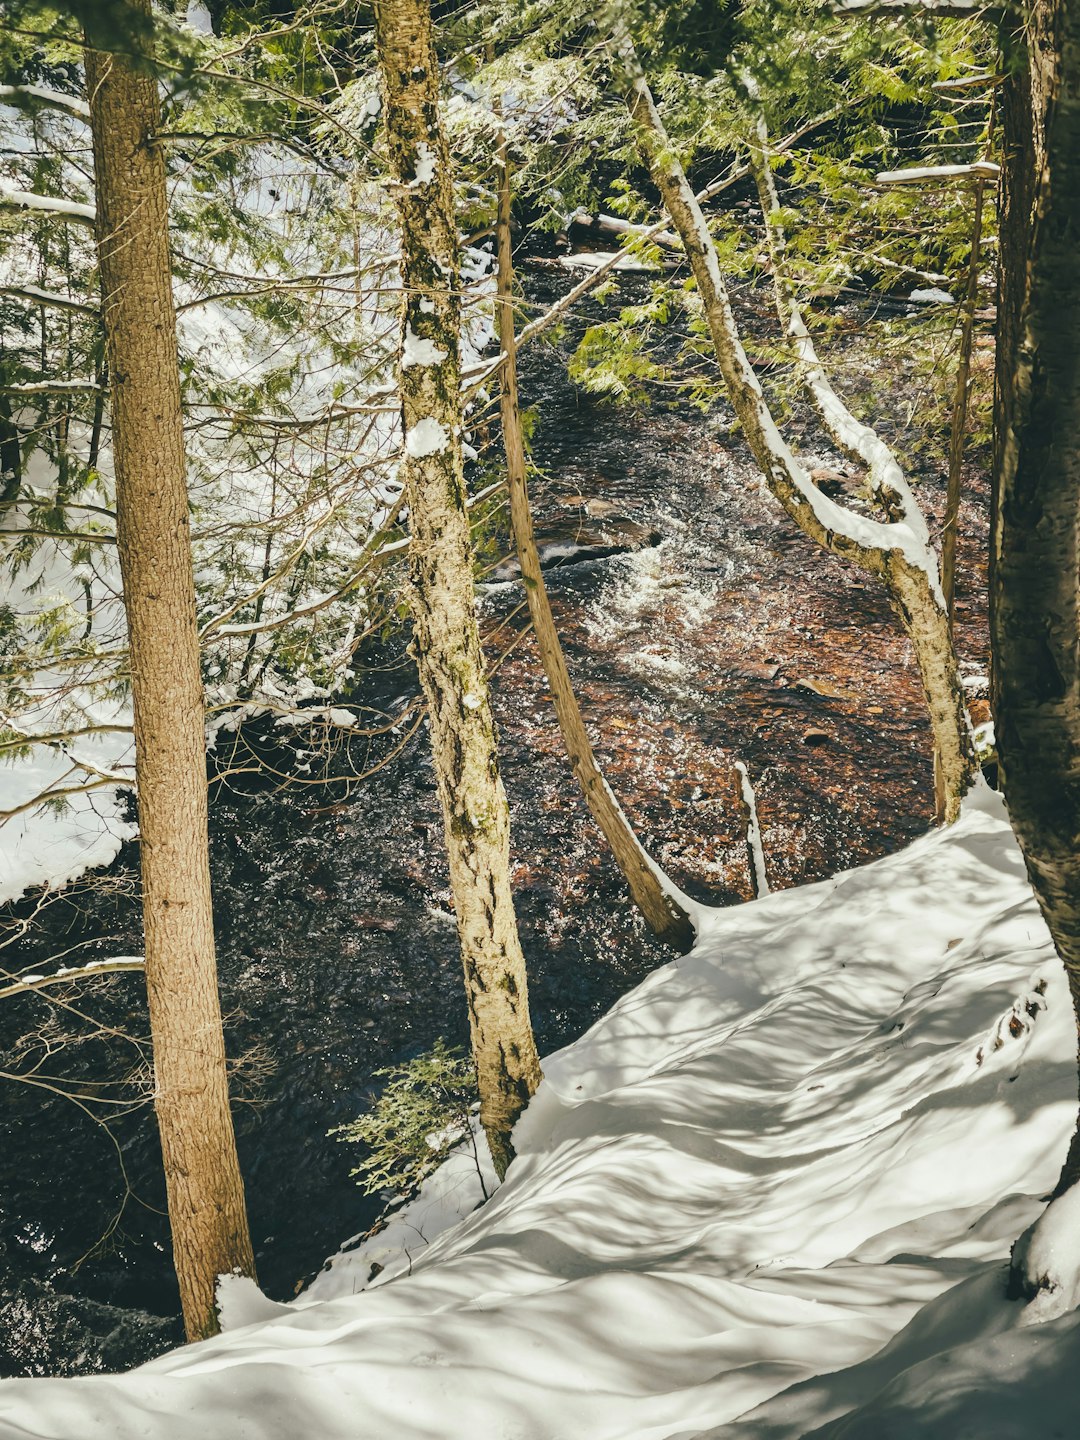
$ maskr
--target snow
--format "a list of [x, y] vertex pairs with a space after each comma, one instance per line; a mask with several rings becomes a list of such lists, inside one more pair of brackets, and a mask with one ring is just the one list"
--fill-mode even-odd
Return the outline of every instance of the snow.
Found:
[[77, 97], [45, 87], [29, 84], [31, 85], [0, 85], [0, 101], [11, 102], [17, 104], [44, 105], [61, 110], [88, 123], [90, 116], [89, 105]]
[[0, 208], [25, 210], [51, 213], [61, 219], [91, 225], [95, 225], [96, 213], [93, 206], [19, 190], [0, 184]]
[[913, 290], [908, 297], [909, 303], [926, 304], [956, 304], [955, 297], [949, 292], [938, 287], [925, 288]]
[[604, 266], [617, 271], [650, 273], [655, 272], [659, 267], [622, 252], [601, 252], [577, 251], [560, 257], [560, 265], [568, 269], [597, 270]]
[[876, 184], [884, 186], [930, 183], [960, 179], [995, 180], [1000, 176], [1000, 166], [993, 162], [981, 160], [968, 164], [962, 164], [914, 167], [879, 173], [876, 177]]
[[437, 419], [429, 416], [421, 419], [407, 431], [405, 446], [407, 453], [412, 457], [417, 459], [444, 452], [450, 443], [450, 435]]
[[768, 880], [760, 823], [756, 802], [756, 795], [745, 762], [735, 761], [735, 767], [740, 777], [740, 792], [748, 816], [747, 833], [747, 841], [752, 860], [755, 895], [760, 898], [769, 894], [771, 890]]
[[212, 17], [208, 8], [203, 0], [188, 0], [184, 21], [186, 26], [197, 33], [212, 35], [213, 31]]
[[426, 142], [420, 142], [417, 149], [413, 181], [408, 183], [412, 186], [424, 186], [433, 182], [436, 174], [436, 154]]
[[[0, 1435], [91, 1440], [191, 1440], [210, 1432], [243, 1440], [350, 1439], [360, 1431], [370, 1440], [792, 1440], [812, 1434], [855, 1440], [949, 1440], [1077, 1434], [1080, 1396], [1075, 1383], [1080, 1315], [1027, 1326], [1025, 1305], [1004, 1296], [1009, 1245], [1043, 1210], [1075, 1121], [1075, 1032], [1067, 989], [998, 799], [982, 791], [957, 823], [876, 864], [742, 907], [700, 913], [698, 948], [651, 975], [575, 1043], [544, 1061], [545, 1081], [514, 1134], [519, 1157], [485, 1206], [473, 1155], [459, 1152], [374, 1237], [344, 1247], [307, 1291], [287, 1306], [262, 1298], [252, 1283], [226, 1276], [221, 1293], [226, 1333], [119, 1376], [0, 1384]], [[1029, 1253], [1064, 1271], [1077, 1225], [1072, 1203], [1050, 1211]]]
[[416, 335], [407, 324], [403, 343], [401, 364], [403, 368], [414, 366], [426, 367], [439, 365], [447, 358], [448, 352], [437, 345], [430, 339]]
[[1035, 1292], [1025, 1310], [1023, 1324], [1033, 1324], [1056, 1319], [1080, 1307], [1080, 1186], [1074, 1185], [1053, 1201], [1018, 1241], [1013, 1258], [1015, 1268], [1023, 1278], [1025, 1291]]

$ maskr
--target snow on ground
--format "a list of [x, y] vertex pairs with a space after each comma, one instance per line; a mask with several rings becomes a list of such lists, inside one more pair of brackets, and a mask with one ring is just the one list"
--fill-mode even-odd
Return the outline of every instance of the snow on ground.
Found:
[[276, 1306], [241, 1281], [225, 1287], [227, 1334], [167, 1355], [125, 1376], [0, 1384], [0, 1436], [175, 1440], [345, 1440], [769, 1440], [813, 1434], [850, 1440], [1073, 1437], [1080, 1432], [1080, 1318], [1072, 1312], [1041, 1326], [1004, 1295], [1005, 1259], [1053, 1183], [1076, 1115], [1075, 1037], [1065, 980], [1026, 884], [1019, 855], [996, 800], [984, 795], [951, 830], [930, 835], [898, 855], [828, 881], [706, 916], [697, 950], [654, 973], [576, 1043], [545, 1061], [546, 1081], [517, 1131], [519, 1158], [489, 1204], [442, 1230], [478, 1193], [467, 1159], [432, 1177], [421, 1200], [372, 1241], [342, 1253], [296, 1303]]

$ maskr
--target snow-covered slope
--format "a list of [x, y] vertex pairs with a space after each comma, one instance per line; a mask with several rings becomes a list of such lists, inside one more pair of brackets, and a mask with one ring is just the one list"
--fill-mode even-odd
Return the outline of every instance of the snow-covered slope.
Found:
[[[428, 1245], [413, 1231], [407, 1260], [368, 1247], [340, 1255], [308, 1294], [288, 1308], [233, 1290], [229, 1318], [256, 1321], [122, 1376], [0, 1385], [0, 1436], [97, 1440], [210, 1440], [690, 1440], [692, 1436], [897, 1438], [1048, 1437], [1080, 1434], [1080, 1322], [1073, 1316], [1022, 1329], [1023, 1306], [1004, 1300], [1004, 1259], [1053, 1182], [1075, 1117], [1075, 1038], [1065, 981], [1025, 882], [1018, 853], [996, 801], [984, 796], [951, 831], [931, 835], [894, 857], [823, 883], [710, 916], [696, 952], [655, 973], [573, 1046], [546, 1060], [546, 1082], [518, 1130], [519, 1158], [492, 1201]], [[448, 1210], [447, 1178], [432, 1177], [428, 1214]], [[365, 1290], [375, 1255], [385, 1267]]]

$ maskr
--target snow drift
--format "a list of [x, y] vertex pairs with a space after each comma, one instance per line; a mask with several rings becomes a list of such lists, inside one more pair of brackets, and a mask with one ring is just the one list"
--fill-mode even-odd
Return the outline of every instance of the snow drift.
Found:
[[0, 1384], [0, 1436], [101, 1440], [302, 1440], [689, 1440], [693, 1437], [794, 1437], [811, 1434], [849, 1439], [1072, 1436], [1080, 1432], [1080, 1318], [1072, 1312], [1044, 1325], [1024, 1326], [1024, 1305], [1004, 1299], [1008, 1246], [1042, 1209], [1075, 1122], [1075, 1034], [1065, 980], [1025, 880], [1019, 855], [997, 801], [983, 796], [950, 831], [929, 835], [898, 855], [822, 883], [707, 916], [697, 950], [653, 974], [576, 1043], [546, 1060], [546, 1082], [518, 1128], [519, 1158], [491, 1202], [441, 1234], [459, 1184], [471, 1195], [467, 1161], [438, 1175], [394, 1231], [336, 1257], [304, 1297], [285, 1307], [238, 1286], [225, 1289], [228, 1334], [165, 1356], [125, 1376]]

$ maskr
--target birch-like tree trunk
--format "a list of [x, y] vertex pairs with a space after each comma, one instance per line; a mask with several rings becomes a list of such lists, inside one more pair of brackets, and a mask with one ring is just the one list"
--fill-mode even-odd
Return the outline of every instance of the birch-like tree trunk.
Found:
[[[683, 243], [694, 277], [729, 398], [769, 489], [804, 533], [827, 549], [879, 577], [888, 586], [905, 629], [912, 641], [927, 697], [938, 762], [938, 812], [945, 821], [955, 819], [974, 772], [974, 759], [948, 626], [939, 620], [945, 613], [936, 566], [918, 507], [905, 505], [895, 477], [878, 468], [878, 485], [897, 507], [897, 518], [889, 523], [876, 522], [843, 508], [817, 490], [782, 438], [742, 345], [716, 252], [702, 212], [667, 135], [629, 37], [624, 32], [616, 37], [616, 54], [627, 84], [627, 100], [645, 161]], [[828, 383], [819, 365], [818, 388]]]
[[434, 48], [429, 0], [379, 0], [375, 8], [377, 45], [385, 98], [385, 118], [393, 191], [400, 221], [403, 304], [400, 380], [404, 450], [402, 473], [411, 522], [410, 567], [414, 652], [428, 705], [431, 745], [442, 809], [481, 1103], [480, 1117], [500, 1176], [512, 1157], [510, 1130], [542, 1078], [529, 1017], [525, 964], [516, 927], [509, 878], [509, 818], [497, 764], [496, 737], [475, 613], [472, 552], [462, 465], [459, 343], [461, 316], [457, 236], [449, 155], [439, 112], [439, 68]]
[[[998, 358], [998, 429], [995, 439], [996, 503], [992, 539], [991, 629], [994, 660], [993, 708], [1006, 800], [1040, 906], [1067, 971], [1080, 1034], [1080, 458], [1080, 258], [1076, 245], [1080, 186], [1080, 6], [1070, 0], [1041, 0], [1032, 7], [1028, 32], [1030, 66], [1003, 107], [1006, 206], [999, 308], [1010, 348]], [[1059, 1180], [1058, 1193], [1080, 1181], [1080, 1128]]]
[[[129, 635], [140, 830], [146, 977], [154, 1055], [155, 1093], [175, 1262], [187, 1335], [192, 1341], [216, 1333], [215, 1284], [218, 1273], [255, 1271], [228, 1097], [225, 1052], [217, 984], [208, 849], [205, 729], [191, 552], [164, 159], [152, 138], [160, 124], [157, 84], [150, 65], [87, 49], [86, 62], [97, 191], [97, 236], [112, 403], [118, 546]], [[149, 18], [151, 0], [132, 1]]]
[[[769, 137], [752, 78], [744, 76], [752, 129], [747, 151], [764, 219], [778, 318], [795, 350], [802, 383], [837, 448], [867, 468], [868, 490], [889, 519], [872, 527], [855, 560], [884, 581], [911, 642], [924, 687], [934, 740], [936, 813], [939, 820], [956, 819], [961, 798], [970, 785], [974, 767], [971, 728], [952, 638], [950, 607], [931, 546], [927, 524], [896, 457], [875, 430], [858, 420], [832, 386], [806, 324], [786, 267], [786, 244], [779, 200], [770, 163]], [[905, 527], [901, 544], [893, 543], [892, 526]], [[832, 549], [827, 526], [824, 533], [812, 537]], [[915, 537], [918, 551], [902, 542]]]
[[513, 300], [510, 163], [505, 138], [499, 149], [500, 173], [497, 231], [497, 329], [502, 354], [500, 412], [507, 473], [512, 528], [530, 615], [552, 700], [570, 762], [593, 817], [605, 837], [634, 900], [653, 932], [683, 952], [691, 949], [696, 931], [688, 914], [675, 897], [663, 887], [647, 855], [613, 795], [597, 763], [572, 684], [549, 601], [533, 529], [528, 487], [526, 456], [520, 416]]

